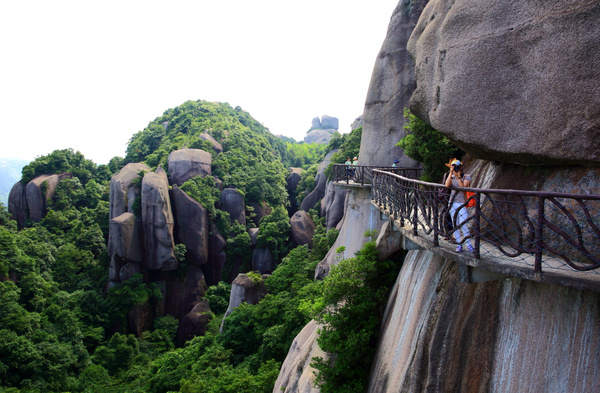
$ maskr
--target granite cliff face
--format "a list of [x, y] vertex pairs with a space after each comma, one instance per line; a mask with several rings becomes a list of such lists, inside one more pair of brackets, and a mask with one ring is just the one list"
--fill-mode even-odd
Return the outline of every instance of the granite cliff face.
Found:
[[600, 62], [600, 3], [592, 0], [549, 2], [519, 2], [455, 0], [429, 1], [408, 43], [408, 49], [415, 59], [416, 88], [411, 99], [410, 110], [476, 157], [489, 160], [542, 165], [600, 165], [600, 67], [594, 66]]

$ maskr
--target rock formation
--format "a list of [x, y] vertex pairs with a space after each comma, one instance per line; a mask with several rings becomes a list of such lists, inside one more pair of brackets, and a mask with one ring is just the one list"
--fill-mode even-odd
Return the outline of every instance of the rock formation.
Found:
[[[47, 202], [53, 199], [56, 188], [61, 180], [72, 177], [71, 173], [64, 173], [60, 174], [55, 174], [41, 175], [37, 176], [29, 182], [25, 188], [25, 197], [27, 204], [27, 208], [29, 212], [29, 219], [38, 222], [44, 218], [46, 211]], [[23, 213], [17, 213], [17, 215], [22, 214]]]
[[199, 136], [199, 138], [207, 141], [211, 143], [214, 150], [216, 154], [222, 153], [223, 149], [222, 145], [217, 141], [209, 134], [208, 133], [204, 133]]
[[475, 2], [467, 0], [437, 0], [429, 2], [411, 36], [408, 47], [416, 62], [416, 87], [410, 103], [410, 110], [477, 158], [525, 164], [570, 165], [600, 165], [600, 89], [597, 82], [600, 78], [600, 68], [589, 65], [600, 63], [600, 4], [592, 0], [553, 2]]
[[294, 214], [298, 209], [298, 205], [296, 201], [296, 197], [298, 193], [297, 187], [301, 179], [302, 172], [305, 171], [301, 168], [297, 168], [291, 167], [291, 172], [288, 176], [286, 180], [287, 184], [286, 187], [290, 204], [290, 207], [288, 208], [288, 212], [290, 216]]
[[132, 187], [133, 181], [139, 178], [139, 173], [143, 171], [148, 172], [150, 171], [150, 167], [142, 163], [129, 163], [111, 178], [110, 189], [110, 197], [109, 220], [126, 212], [133, 213], [131, 206], [136, 196], [139, 196], [140, 188], [139, 186]]
[[168, 168], [170, 175], [172, 184], [180, 185], [195, 176], [211, 176], [211, 170], [212, 159], [211, 154], [203, 150], [197, 149], [184, 148], [170, 153], [168, 159]]
[[187, 250], [186, 257], [189, 262], [195, 265], [204, 265], [208, 260], [209, 232], [209, 225], [208, 211], [204, 206], [176, 186], [178, 185], [173, 185], [172, 190], [172, 203], [175, 226], [175, 231], [174, 233], [177, 245], [180, 243], [185, 245]]
[[337, 187], [331, 182], [328, 182], [326, 186], [326, 190], [324, 198], [321, 201], [321, 208], [320, 213], [321, 217], [326, 217], [325, 224], [327, 230], [335, 228], [342, 219], [345, 211], [345, 203], [348, 190]]
[[327, 178], [324, 172], [328, 166], [330, 162], [332, 155], [339, 150], [336, 149], [328, 153], [318, 167], [316, 176], [315, 177], [315, 186], [312, 192], [307, 195], [302, 201], [300, 206], [300, 210], [308, 211], [313, 208], [320, 199], [324, 197], [327, 182]]
[[403, 116], [404, 108], [408, 108], [411, 95], [415, 87], [414, 68], [414, 61], [411, 55], [407, 50], [406, 45], [424, 7], [428, 0], [416, 0], [400, 2], [391, 17], [387, 35], [376, 59], [366, 99], [363, 117], [363, 129], [361, 138], [360, 159], [360, 165], [380, 165], [388, 166], [396, 158], [400, 159], [399, 167], [415, 167], [418, 163], [402, 154], [402, 149], [396, 146], [397, 142], [407, 134], [403, 128], [407, 121]]
[[229, 213], [231, 222], [238, 221], [241, 225], [246, 225], [245, 206], [244, 198], [240, 192], [236, 189], [230, 188], [225, 188], [221, 193], [220, 204], [221, 202], [220, 209]]
[[141, 201], [142, 224], [145, 255], [145, 267], [152, 270], [173, 270], [177, 268], [177, 262], [174, 255], [174, 245], [173, 230], [174, 222], [171, 207], [168, 184], [165, 177], [157, 173], [149, 172], [144, 175], [142, 182]]
[[265, 247], [260, 247], [252, 250], [252, 270], [260, 272], [262, 274], [268, 274], [272, 273], [275, 268], [275, 263], [273, 255], [269, 248]]
[[290, 220], [290, 224], [291, 240], [297, 245], [302, 245], [307, 244], [312, 245], [312, 239], [316, 226], [311, 218], [307, 212], [300, 210], [294, 214]]
[[334, 133], [338, 130], [339, 122], [337, 118], [326, 115], [325, 114], [322, 118], [316, 117], [312, 119], [312, 126], [304, 139], [304, 143], [316, 143], [327, 144], [330, 140]]
[[8, 210], [14, 220], [16, 221], [19, 228], [23, 228], [27, 219], [27, 202], [25, 192], [25, 186], [22, 182], [18, 182], [13, 185], [9, 194], [8, 206]]
[[230, 295], [230, 299], [227, 311], [226, 310], [225, 317], [226, 317], [232, 313], [234, 309], [243, 303], [256, 304], [266, 295], [267, 291], [266, 287], [262, 279], [256, 284], [248, 275], [241, 273], [233, 280]]

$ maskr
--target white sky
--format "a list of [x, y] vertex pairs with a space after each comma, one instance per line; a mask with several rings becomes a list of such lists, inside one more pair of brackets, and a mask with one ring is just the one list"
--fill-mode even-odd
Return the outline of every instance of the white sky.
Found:
[[30, 159], [57, 149], [74, 148], [98, 164], [106, 163], [114, 156], [124, 156], [128, 140], [166, 110], [189, 100], [218, 101], [241, 107], [276, 134], [282, 134], [301, 141], [310, 127], [312, 118], [326, 114], [339, 118], [341, 132], [349, 132], [351, 123], [362, 113], [372, 71], [394, 9], [399, 0], [290, 0], [102, 1], [21, 0], [0, 2], [0, 111], [1, 119], [0, 158], [16, 157]]

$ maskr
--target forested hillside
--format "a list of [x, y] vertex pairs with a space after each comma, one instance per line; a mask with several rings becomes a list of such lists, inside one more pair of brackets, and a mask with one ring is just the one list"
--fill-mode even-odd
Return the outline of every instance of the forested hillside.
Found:
[[[280, 366], [294, 337], [309, 320], [319, 315], [327, 303], [321, 296], [327, 282], [314, 282], [314, 267], [324, 256], [335, 239], [336, 230], [326, 231], [316, 209], [310, 212], [310, 219], [316, 224], [311, 244], [298, 246], [291, 240], [286, 186], [287, 166], [310, 167], [322, 158], [327, 148], [281, 141], [239, 107], [233, 108], [227, 104], [189, 101], [178, 107], [168, 110], [131, 138], [124, 158], [115, 157], [106, 165], [97, 165], [72, 149], [58, 150], [37, 159], [23, 168], [21, 182], [24, 187], [49, 174], [62, 174], [55, 186], [45, 181], [37, 186], [46, 198], [42, 219], [37, 220], [27, 211], [23, 222], [18, 224], [3, 206], [0, 211], [0, 391], [139, 392], [261, 392], [271, 391]], [[129, 163], [143, 163], [153, 170], [167, 167], [169, 154], [182, 148], [200, 149], [212, 155], [212, 177], [194, 177], [180, 186], [183, 191], [206, 207], [214, 230], [221, 233], [226, 243], [227, 264], [221, 281], [206, 289], [200, 302], [207, 305], [205, 334], [184, 342], [177, 339], [181, 327], [178, 318], [157, 311], [164, 293], [150, 273], [134, 274], [124, 281], [109, 285], [111, 258], [107, 245], [109, 239], [110, 179]], [[231, 281], [227, 276], [235, 259], [243, 262], [238, 268], [257, 285], [264, 286], [268, 292], [257, 305], [242, 304], [227, 317], [219, 334], [222, 317], [228, 306]], [[248, 219], [245, 224], [229, 220], [229, 215], [219, 209], [217, 182], [240, 191], [247, 205], [257, 202], [267, 206], [270, 213], [255, 221], [252, 207], [247, 209]], [[249, 257], [253, 247], [266, 247], [274, 256], [276, 268], [269, 276], [253, 272]], [[177, 267], [168, 277], [183, 279], [192, 267], [184, 244], [176, 244]], [[140, 332], [132, 328], [132, 315], [142, 309], [141, 305], [150, 305], [151, 326]], [[259, 226], [257, 245], [250, 245], [249, 229]]]

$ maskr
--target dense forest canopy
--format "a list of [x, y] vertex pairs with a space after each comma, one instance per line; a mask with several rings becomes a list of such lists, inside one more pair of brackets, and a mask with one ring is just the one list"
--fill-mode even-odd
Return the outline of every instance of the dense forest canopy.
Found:
[[[294, 337], [311, 318], [324, 316], [323, 286], [338, 284], [314, 281], [314, 268], [331, 247], [337, 234], [335, 230], [326, 231], [317, 211], [309, 212], [316, 226], [311, 248], [290, 244], [286, 183], [289, 166], [312, 168], [332, 146], [314, 145], [281, 140], [239, 107], [203, 101], [188, 101], [178, 107], [168, 110], [131, 138], [124, 158], [115, 157], [106, 165], [97, 165], [72, 149], [58, 150], [38, 158], [23, 168], [21, 182], [25, 184], [41, 174], [70, 173], [56, 185], [53, 198], [48, 200], [44, 217], [38, 222], [29, 219], [21, 229], [0, 204], [0, 391], [15, 392], [67, 391], [76, 392], [160, 392], [175, 391], [198, 392], [254, 392], [271, 391], [280, 366]], [[222, 282], [209, 288], [205, 295], [211, 317], [206, 334], [181, 345], [175, 338], [179, 321], [168, 314], [155, 318], [152, 327], [141, 334], [133, 334], [127, 324], [129, 312], [138, 305], [161, 300], [161, 290], [139, 274], [107, 290], [108, 269], [111, 262], [107, 247], [109, 232], [109, 193], [111, 177], [128, 163], [143, 162], [152, 168], [166, 167], [170, 152], [185, 147], [202, 149], [212, 154], [212, 171], [225, 185], [238, 188], [247, 202], [265, 201], [273, 210], [259, 222], [258, 246], [269, 248], [278, 263], [277, 269], [264, 281], [269, 293], [259, 304], [239, 306], [225, 321], [223, 333], [219, 333], [219, 326], [229, 300], [230, 283]], [[192, 178], [180, 188], [208, 208], [209, 216], [226, 237], [228, 257], [248, 258], [250, 220], [246, 226], [229, 222], [228, 216], [215, 207], [218, 200], [214, 178]], [[358, 137], [354, 135], [334, 137], [334, 142], [349, 148], [343, 154], [349, 153]], [[180, 264], [175, 274], [186, 274], [185, 249], [177, 245], [175, 253]], [[222, 145], [222, 152], [217, 152], [209, 142], [198, 136], [206, 132]], [[249, 272], [254, 280], [264, 280], [259, 275]], [[322, 380], [332, 380], [325, 372]]]

